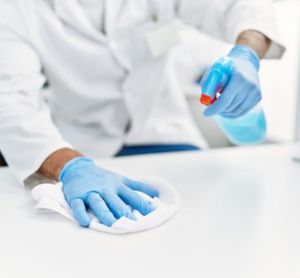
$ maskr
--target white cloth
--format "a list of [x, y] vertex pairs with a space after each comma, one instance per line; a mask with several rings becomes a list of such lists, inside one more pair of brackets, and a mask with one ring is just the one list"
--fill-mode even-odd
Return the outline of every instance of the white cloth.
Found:
[[[205, 61], [214, 47], [204, 43], [193, 44], [182, 40], [181, 27], [196, 29], [200, 32], [194, 32], [195, 36], [213, 36], [230, 44], [234, 43], [239, 33], [247, 29], [255, 29], [264, 33], [273, 41], [268, 57], [280, 57], [284, 49], [280, 43], [273, 18], [271, 3], [266, 0], [164, 0], [122, 0], [106, 1], [102, 15], [105, 29], [105, 35], [94, 26], [78, 1], [46, 0], [10, 0], [0, 2], [0, 149], [16, 176], [21, 182], [37, 170], [45, 159], [53, 152], [64, 147], [72, 147], [92, 158], [107, 157], [114, 155], [124, 144], [187, 143], [194, 144], [202, 148], [207, 146], [192, 117], [181, 86], [178, 81], [178, 75], [173, 66], [174, 60], [186, 57], [188, 61], [199, 61], [198, 66], [194, 73], [199, 75], [206, 65]], [[47, 79], [52, 91], [45, 104], [42, 88]], [[190, 71], [181, 67], [182, 72]], [[182, 46], [189, 44], [188, 49]]]
[[[102, 224], [91, 214], [92, 220], [89, 228], [101, 232], [116, 234], [123, 234], [134, 233], [155, 228], [165, 222], [176, 213], [180, 206], [180, 199], [178, 193], [173, 186], [172, 186], [166, 181], [160, 178], [149, 178], [141, 180], [149, 184], [159, 191], [159, 198], [152, 198], [140, 192], [141, 196], [151, 203], [156, 208], [153, 212], [146, 216], [141, 215], [137, 210], [132, 210], [137, 219], [136, 221], [123, 217], [118, 220], [110, 227], [108, 227]], [[39, 212], [55, 212], [75, 222], [72, 212], [65, 200], [62, 190], [62, 186], [60, 182], [57, 184], [44, 184], [36, 186], [32, 191], [32, 197], [37, 203], [35, 209]]]

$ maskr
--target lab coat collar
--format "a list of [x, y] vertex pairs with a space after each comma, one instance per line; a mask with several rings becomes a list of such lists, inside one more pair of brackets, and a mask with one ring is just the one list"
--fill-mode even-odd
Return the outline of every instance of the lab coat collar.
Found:
[[116, 25], [120, 16], [122, 12], [125, 7], [124, 6], [126, 1], [122, 0], [104, 0], [105, 2], [105, 12], [106, 10], [105, 25], [106, 33], [109, 35], [113, 33], [116, 27]]
[[106, 40], [104, 35], [94, 27], [80, 5], [76, 0], [54, 0], [54, 8], [57, 15], [59, 17], [66, 23], [73, 28], [87, 36], [93, 39], [104, 42]]
[[[74, 0], [54, 0], [54, 5], [55, 11], [60, 18], [74, 28], [81, 32], [94, 38], [102, 41], [106, 41], [105, 35], [98, 31], [92, 24], [89, 19], [84, 12], [78, 1]], [[116, 26], [117, 21], [124, 7], [124, 0], [109, 0], [105, 2], [105, 27], [106, 35], [112, 34]]]

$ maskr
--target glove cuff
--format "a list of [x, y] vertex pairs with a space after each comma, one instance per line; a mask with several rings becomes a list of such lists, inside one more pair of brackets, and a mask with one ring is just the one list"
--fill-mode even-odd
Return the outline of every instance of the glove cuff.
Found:
[[61, 182], [66, 174], [68, 170], [73, 168], [80, 167], [84, 164], [90, 164], [94, 165], [94, 163], [92, 159], [85, 157], [77, 157], [73, 159], [72, 159], [66, 163], [60, 173], [59, 177], [59, 181]]
[[260, 65], [260, 60], [258, 56], [255, 51], [251, 48], [247, 46], [243, 45], [236, 45], [231, 51], [228, 56], [232, 58], [237, 57], [243, 57], [250, 61], [255, 67], [257, 70], [258, 71], [259, 71]]

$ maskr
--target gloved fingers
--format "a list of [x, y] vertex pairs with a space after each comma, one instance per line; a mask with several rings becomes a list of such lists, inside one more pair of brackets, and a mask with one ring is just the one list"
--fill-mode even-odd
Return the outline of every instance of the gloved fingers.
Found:
[[239, 104], [241, 105], [237, 107], [235, 111], [225, 112], [220, 113], [221, 116], [223, 117], [230, 118], [234, 119], [240, 117], [241, 115], [241, 110], [242, 112], [244, 108], [244, 104], [242, 103], [243, 104]]
[[231, 118], [233, 119], [238, 118], [242, 116], [248, 112], [249, 110], [249, 108], [244, 104], [246, 103], [241, 103], [234, 111], [226, 112], [222, 112], [220, 115], [227, 118]]
[[258, 95], [255, 93], [250, 93], [243, 102], [232, 111], [230, 112], [225, 112], [220, 114], [225, 117], [236, 118], [243, 116], [256, 106], [261, 99], [260, 95]]
[[89, 227], [91, 221], [86, 211], [86, 208], [83, 201], [79, 198], [78, 198], [70, 201], [70, 207], [77, 222], [83, 227]]
[[124, 202], [133, 208], [139, 211], [142, 215], [146, 215], [150, 213], [156, 209], [149, 203], [149, 202], [142, 198], [139, 194], [125, 186], [120, 190], [119, 195]]
[[235, 77], [233, 76], [229, 83], [224, 90], [220, 97], [212, 104], [206, 108], [204, 112], [204, 116], [208, 117], [216, 115], [221, 113], [225, 111], [226, 108], [230, 105], [237, 94], [239, 90], [237, 84], [241, 84], [236, 81], [239, 77]]
[[121, 199], [117, 194], [111, 191], [107, 190], [106, 190], [102, 192], [102, 197], [105, 201], [107, 205], [116, 218], [118, 219], [122, 217], [126, 217], [132, 220], [136, 220], [136, 218], [131, 210]]
[[100, 196], [98, 193], [93, 192], [88, 195], [85, 201], [91, 210], [95, 215], [101, 224], [103, 224], [110, 227], [111, 226], [116, 222], [116, 219], [104, 201]]
[[127, 178], [123, 178], [123, 183], [128, 187], [133, 190], [142, 192], [153, 198], [159, 196], [159, 192], [155, 189], [149, 185], [144, 183], [132, 180]]
[[240, 91], [235, 97], [232, 101], [230, 105], [221, 113], [220, 113], [222, 116], [222, 113], [229, 113], [229, 114], [236, 110], [239, 107], [245, 102], [248, 96], [246, 95], [248, 94], [241, 93], [244, 91]]
[[256, 93], [252, 93], [254, 94], [250, 94], [245, 102], [245, 106], [241, 107], [237, 113], [239, 113], [239, 116], [242, 116], [246, 114], [256, 106], [261, 100], [261, 95]]

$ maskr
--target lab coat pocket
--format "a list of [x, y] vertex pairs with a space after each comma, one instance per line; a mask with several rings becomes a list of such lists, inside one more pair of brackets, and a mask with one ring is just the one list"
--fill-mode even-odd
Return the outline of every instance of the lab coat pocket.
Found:
[[166, 54], [174, 47], [180, 44], [180, 37], [176, 21], [162, 23], [160, 22], [149, 22], [139, 26], [133, 27], [123, 30], [116, 31], [112, 36], [111, 42], [111, 46], [117, 59], [126, 70], [130, 71], [146, 63], [150, 60], [158, 58]]

